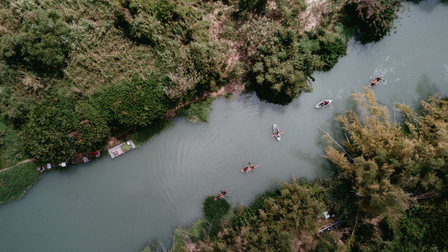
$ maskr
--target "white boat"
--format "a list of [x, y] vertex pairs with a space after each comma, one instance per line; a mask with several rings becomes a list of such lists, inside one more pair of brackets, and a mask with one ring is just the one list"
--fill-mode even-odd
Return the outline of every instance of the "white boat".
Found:
[[281, 140], [281, 134], [279, 129], [277, 125], [274, 123], [273, 126], [273, 133], [276, 139], [279, 141]]
[[319, 109], [322, 108], [329, 107], [329, 106], [332, 102], [332, 100], [324, 100], [320, 102], [314, 107]]

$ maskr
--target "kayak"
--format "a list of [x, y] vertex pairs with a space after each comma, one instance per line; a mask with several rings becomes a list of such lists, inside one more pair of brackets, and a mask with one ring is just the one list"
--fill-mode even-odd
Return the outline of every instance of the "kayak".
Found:
[[279, 141], [281, 140], [281, 136], [280, 131], [277, 125], [274, 123], [273, 126], [273, 133], [276, 139]]
[[317, 109], [328, 107], [332, 102], [332, 100], [324, 100], [320, 102], [314, 107], [317, 108], [319, 108]]
[[229, 190], [230, 189], [227, 189], [222, 191], [213, 199], [216, 200], [221, 198], [225, 198], [224, 197]]
[[369, 87], [375, 86], [377, 84], [382, 80], [383, 75], [382, 75], [378, 77], [373, 80], [369, 85]]
[[253, 170], [259, 166], [257, 165], [250, 165], [248, 166], [247, 166], [242, 169], [241, 168], [241, 172], [248, 172]]

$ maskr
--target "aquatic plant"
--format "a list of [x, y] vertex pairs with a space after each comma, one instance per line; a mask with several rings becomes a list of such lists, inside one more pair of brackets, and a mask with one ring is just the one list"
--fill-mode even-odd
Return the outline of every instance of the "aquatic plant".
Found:
[[216, 237], [220, 229], [221, 222], [225, 215], [229, 214], [231, 207], [229, 203], [225, 199], [221, 199], [215, 200], [215, 196], [209, 196], [203, 201], [202, 208], [204, 218], [207, 222], [203, 226], [204, 232], [203, 230], [202, 237], [207, 239], [208, 237], [212, 238]]
[[214, 99], [213, 97], [208, 97], [206, 100], [195, 103], [182, 108], [178, 110], [177, 115], [182, 116], [184, 116], [189, 122], [193, 123], [208, 122], [208, 115], [211, 109], [212, 109], [211, 105]]

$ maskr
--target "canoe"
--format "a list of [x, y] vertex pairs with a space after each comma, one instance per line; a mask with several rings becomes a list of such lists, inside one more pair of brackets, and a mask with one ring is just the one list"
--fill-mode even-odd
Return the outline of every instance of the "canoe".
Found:
[[[273, 133], [276, 139], [279, 141], [281, 140], [281, 136], [280, 131], [277, 125], [274, 123], [273, 126]], [[279, 133], [276, 133], [277, 132]]]
[[248, 172], [253, 170], [259, 166], [257, 165], [250, 165], [248, 166], [247, 166], [242, 169], [241, 168], [241, 172]]
[[369, 85], [369, 87], [375, 86], [376, 85], [382, 80], [383, 76], [384, 75], [382, 75], [378, 77], [373, 80]]
[[227, 189], [222, 191], [213, 199], [216, 200], [221, 198], [225, 198], [224, 197], [229, 190], [230, 189]]
[[[314, 107], [317, 108], [319, 108], [317, 109], [328, 107], [332, 102], [332, 100], [324, 100], [320, 102]], [[325, 105], [322, 105], [325, 103], [323, 102], [329, 102]]]

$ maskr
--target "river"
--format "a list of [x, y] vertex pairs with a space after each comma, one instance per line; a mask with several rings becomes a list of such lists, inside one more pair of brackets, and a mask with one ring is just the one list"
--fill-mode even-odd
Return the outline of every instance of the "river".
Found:
[[[321, 157], [326, 144], [316, 126], [320, 126], [342, 141], [341, 129], [334, 119], [337, 115], [355, 107], [348, 94], [368, 85], [371, 79], [379, 75], [384, 75], [385, 81], [373, 88], [378, 100], [388, 105], [401, 101], [414, 107], [419, 106], [419, 101], [437, 92], [444, 97], [448, 94], [448, 1], [425, 1], [418, 4], [407, 4], [390, 36], [377, 43], [364, 46], [352, 41], [349, 46], [349, 54], [341, 59], [330, 72], [315, 72], [314, 92], [303, 94], [286, 107], [263, 103], [254, 95], [242, 95], [229, 100], [218, 99], [214, 102], [208, 123], [190, 124], [183, 118], [175, 118], [173, 127], [159, 134], [139, 148], [114, 159], [106, 157], [75, 166], [66, 171], [46, 174], [24, 197], [0, 208], [0, 251], [139, 251], [156, 236], [167, 249], [172, 245], [171, 235], [175, 227], [189, 225], [196, 219], [201, 218], [201, 202], [208, 195], [215, 194], [222, 189], [229, 188], [228, 200], [232, 205], [247, 204], [263, 191], [277, 187], [280, 181], [289, 181], [294, 177], [304, 177], [311, 179], [328, 176], [331, 170], [331, 164]], [[320, 98], [333, 99], [332, 108], [318, 110], [313, 108]], [[277, 142], [271, 135], [272, 123], [277, 123], [283, 133], [281, 142]], [[254, 172], [244, 174], [239, 171], [249, 162], [260, 165]]]

